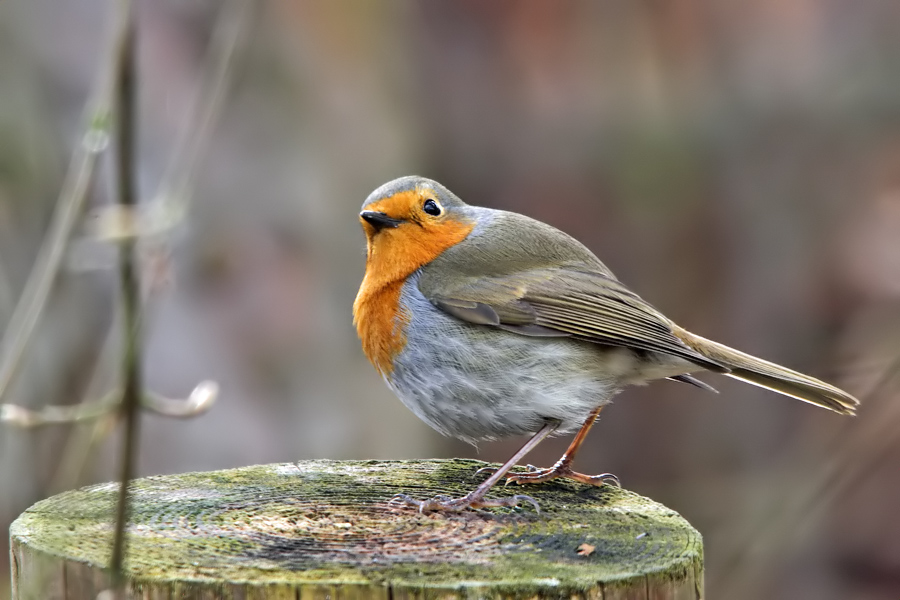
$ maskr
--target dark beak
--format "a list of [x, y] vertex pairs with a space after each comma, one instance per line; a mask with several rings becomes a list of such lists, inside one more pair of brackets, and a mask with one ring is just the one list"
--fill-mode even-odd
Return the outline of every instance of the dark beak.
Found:
[[359, 216], [372, 226], [377, 232], [385, 228], [395, 228], [403, 222], [404, 220], [392, 218], [385, 214], [385, 213], [373, 211], [362, 211]]

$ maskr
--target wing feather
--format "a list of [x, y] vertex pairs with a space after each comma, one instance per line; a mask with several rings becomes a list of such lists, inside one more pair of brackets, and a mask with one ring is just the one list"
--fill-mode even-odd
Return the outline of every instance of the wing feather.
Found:
[[598, 344], [623, 347], [677, 356], [714, 371], [727, 372], [727, 368], [686, 345], [673, 331], [673, 324], [654, 308], [607, 274], [562, 267], [545, 267], [526, 271], [466, 278], [454, 285], [435, 277], [420, 279], [419, 289], [435, 306], [459, 319], [476, 324], [498, 327], [524, 335], [567, 336]]

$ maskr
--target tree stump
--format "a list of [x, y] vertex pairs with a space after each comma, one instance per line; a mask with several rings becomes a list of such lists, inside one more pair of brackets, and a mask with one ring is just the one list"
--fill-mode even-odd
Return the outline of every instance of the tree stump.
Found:
[[[658, 503], [613, 486], [593, 487], [565, 481], [518, 488], [495, 488], [496, 496], [525, 491], [541, 504], [540, 514], [531, 507], [447, 514], [425, 514], [387, 504], [394, 493], [401, 491], [420, 499], [440, 494], [463, 495], [479, 482], [472, 474], [486, 463], [469, 460], [423, 461], [311, 461], [139, 479], [133, 482], [133, 510], [128, 532], [127, 578], [131, 597], [149, 599], [296, 599], [503, 598], [696, 599], [703, 597], [702, 538], [682, 517]], [[107, 573], [118, 484], [101, 484], [57, 495], [29, 507], [11, 526], [13, 600], [93, 600], [110, 584]]]

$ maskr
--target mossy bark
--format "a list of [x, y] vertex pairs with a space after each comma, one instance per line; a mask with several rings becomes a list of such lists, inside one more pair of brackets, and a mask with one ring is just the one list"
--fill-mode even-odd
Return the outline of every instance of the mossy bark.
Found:
[[[387, 501], [399, 490], [420, 499], [439, 494], [463, 495], [478, 483], [472, 474], [485, 463], [470, 460], [428, 461], [314, 461], [139, 479], [133, 482], [133, 514], [128, 530], [127, 576], [133, 597], [185, 599], [427, 598], [500, 597], [509, 598], [696, 599], [702, 597], [702, 542], [699, 533], [676, 513], [646, 498], [611, 486], [593, 487], [567, 482], [553, 482], [524, 489], [541, 505], [540, 515], [531, 508], [443, 514], [418, 514], [413, 509], [392, 507]], [[103, 484], [65, 493], [37, 503], [20, 516], [10, 527], [14, 600], [93, 599], [106, 587], [117, 485]], [[497, 496], [524, 490], [498, 487]]]

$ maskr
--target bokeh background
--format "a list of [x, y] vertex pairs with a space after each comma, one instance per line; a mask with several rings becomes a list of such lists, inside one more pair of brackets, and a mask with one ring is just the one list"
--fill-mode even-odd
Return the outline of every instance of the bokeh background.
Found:
[[[364, 241], [356, 216], [369, 191], [391, 178], [414, 172], [440, 180], [470, 203], [527, 213], [579, 237], [638, 293], [694, 332], [827, 379], [868, 399], [857, 419], [842, 418], [730, 380], [708, 378], [720, 395], [665, 381], [625, 392], [604, 414], [576, 465], [584, 472], [614, 471], [627, 486], [683, 513], [705, 536], [709, 598], [894, 599], [900, 597], [900, 384], [884, 376], [900, 352], [900, 4], [893, 0], [846, 2], [812, 0], [575, 2], [448, 0], [375, 2], [282, 0], [255, 3], [229, 69], [231, 82], [194, 176], [188, 215], [165, 242], [145, 248], [147, 385], [169, 396], [184, 396], [201, 378], [218, 380], [222, 392], [212, 412], [191, 421], [144, 418], [139, 461], [141, 475], [313, 458], [507, 457], [521, 440], [470, 446], [443, 438], [422, 424], [389, 393], [361, 352], [349, 313], [364, 266]], [[97, 0], [7, 0], [0, 4], [0, 332], [6, 325], [42, 241], [72, 149], [82, 141], [83, 109], [107, 52], [114, 3]], [[36, 407], [96, 397], [115, 382], [115, 359], [101, 350], [116, 320], [114, 252], [80, 229], [15, 385], [3, 401]], [[212, 0], [140, 1], [140, 184], [148, 201], [161, 184], [207, 71], [220, 5]], [[0, 530], [35, 500], [73, 486], [115, 478], [117, 439], [108, 425], [0, 431]], [[555, 461], [568, 439], [544, 443], [528, 460], [541, 465]], [[108, 178], [98, 179], [90, 204], [109, 202]], [[8, 596], [6, 552], [0, 547], [0, 599]]]

